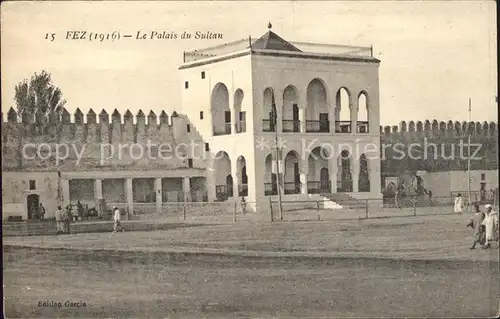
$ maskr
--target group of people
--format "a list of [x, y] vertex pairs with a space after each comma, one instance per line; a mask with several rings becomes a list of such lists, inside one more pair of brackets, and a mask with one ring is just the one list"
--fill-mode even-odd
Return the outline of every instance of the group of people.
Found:
[[494, 211], [492, 206], [489, 204], [485, 205], [486, 212], [481, 212], [478, 204], [474, 204], [474, 213], [469, 222], [466, 226], [474, 228], [474, 239], [472, 247], [469, 248], [474, 250], [477, 244], [483, 245], [482, 247], [486, 249], [490, 248], [492, 241], [499, 241], [499, 223], [498, 212]]
[[[55, 216], [57, 228], [57, 235], [64, 234], [70, 234], [70, 224], [74, 217], [74, 211], [75, 205], [69, 205], [63, 210], [59, 205], [55, 213]], [[112, 208], [114, 213], [113, 215], [114, 223], [113, 232], [119, 231], [124, 232], [124, 228], [121, 224], [121, 212], [116, 206]]]
[[45, 207], [44, 207], [41, 202], [38, 206], [34, 203], [30, 206], [30, 214], [31, 218], [42, 220], [44, 219], [45, 213]]
[[70, 205], [64, 210], [59, 205], [55, 213], [55, 217], [57, 228], [57, 235], [66, 233], [67, 234], [71, 233], [70, 232], [70, 227], [71, 221], [73, 218]]

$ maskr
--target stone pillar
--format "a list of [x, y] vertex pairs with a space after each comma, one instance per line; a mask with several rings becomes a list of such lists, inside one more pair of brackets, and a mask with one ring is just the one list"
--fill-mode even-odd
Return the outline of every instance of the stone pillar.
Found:
[[357, 128], [358, 108], [358, 99], [356, 95], [349, 97], [352, 99], [351, 106], [350, 115], [351, 113], [351, 134], [357, 134]]
[[156, 198], [156, 210], [158, 214], [162, 212], [162, 179], [160, 178], [156, 178], [155, 181], [154, 185]]
[[70, 191], [69, 180], [67, 179], [61, 179], [61, 187], [62, 199], [61, 199], [63, 207], [64, 208], [68, 205], [70, 204]]
[[233, 192], [232, 196], [235, 198], [238, 198], [239, 194], [238, 188], [240, 180], [238, 172], [238, 163], [237, 156], [235, 156], [231, 158], [234, 158], [231, 162], [230, 172], [233, 180]]
[[336, 118], [335, 119], [336, 102], [335, 104], [336, 97], [336, 93], [329, 90], [328, 94], [328, 98], [327, 103], [328, 107], [329, 131], [331, 133], [335, 133], [335, 124]]
[[338, 169], [337, 154], [333, 154], [329, 160], [328, 161], [329, 165], [330, 183], [331, 193], [336, 193], [337, 191], [337, 179]]
[[215, 173], [216, 175], [215, 166], [215, 161], [214, 157], [215, 155], [210, 152], [208, 152], [207, 157], [207, 168], [206, 173], [207, 171], [206, 186], [207, 192], [208, 202], [214, 202], [216, 199], [216, 178]]
[[358, 192], [359, 190], [358, 186], [359, 176], [360, 167], [359, 154], [353, 154], [352, 163], [352, 169], [351, 169], [353, 181], [353, 192]]
[[191, 194], [190, 177], [185, 176], [187, 177], [183, 177], [183, 187], [184, 201], [186, 202], [190, 202], [191, 200]]
[[281, 91], [274, 91], [275, 97], [276, 110], [277, 118], [276, 129], [278, 133], [282, 133], [283, 131], [283, 102], [284, 104], [283, 97], [283, 92]]
[[128, 212], [128, 215], [131, 215], [133, 212], [133, 193], [132, 178], [129, 178], [125, 179], [125, 186], [126, 200]]
[[379, 158], [374, 158], [376, 159], [368, 160], [368, 164], [370, 183], [370, 193], [375, 194], [373, 195], [377, 197], [376, 198], [380, 197], [382, 193], [381, 186], [381, 162]]
[[102, 183], [102, 179], [95, 179], [94, 184], [94, 190], [95, 192], [94, 197], [96, 201], [96, 202], [101, 199], [103, 198]]
[[307, 157], [303, 159], [301, 159], [300, 166], [300, 176], [301, 190], [301, 194], [303, 195], [307, 195], [308, 193], [308, 179], [309, 165], [308, 167], [309, 162], [309, 158]]
[[307, 195], [308, 193], [308, 174], [303, 172], [301, 173], [300, 174], [301, 190], [301, 194], [303, 195]]
[[306, 98], [307, 92], [305, 91], [299, 93], [299, 112], [300, 128], [300, 132], [305, 133], [307, 128], [306, 124], [307, 118], [307, 96]]

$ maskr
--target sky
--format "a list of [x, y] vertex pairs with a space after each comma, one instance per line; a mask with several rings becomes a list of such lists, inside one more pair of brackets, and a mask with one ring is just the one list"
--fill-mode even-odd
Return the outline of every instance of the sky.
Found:
[[[168, 114], [181, 107], [181, 86], [178, 70], [184, 51], [211, 46], [246, 38], [256, 38], [267, 32], [267, 24], [271, 20], [274, 32], [289, 41], [364, 46], [373, 45], [375, 57], [381, 60], [379, 75], [381, 125], [396, 124], [403, 120], [468, 120], [468, 98], [472, 99], [472, 121], [497, 121], [498, 106], [495, 99], [497, 91], [496, 5], [494, 1], [425, 1], [421, 2], [399, 1], [320, 1], [279, 1], [275, 2], [255, 1], [204, 1], [176, 2], [172, 1], [94, 2], [29, 2], [15, 1], [1, 4], [1, 60], [2, 110], [4, 116], [10, 106], [14, 106], [14, 88], [17, 83], [44, 69], [52, 74], [54, 84], [60, 87], [67, 102], [67, 109], [72, 113], [79, 107], [85, 114], [91, 108], [98, 113], [104, 108], [109, 112], [116, 108], [123, 114], [128, 109], [135, 115], [140, 108], [146, 113], [152, 110], [158, 115], [164, 109]], [[223, 40], [157, 40], [141, 41], [133, 39], [100, 42], [84, 40], [65, 40], [66, 33], [73, 30], [100, 33], [118, 31], [122, 34], [156, 30], [176, 33], [206, 31], [223, 34]], [[54, 42], [45, 39], [47, 33], [56, 33]]]

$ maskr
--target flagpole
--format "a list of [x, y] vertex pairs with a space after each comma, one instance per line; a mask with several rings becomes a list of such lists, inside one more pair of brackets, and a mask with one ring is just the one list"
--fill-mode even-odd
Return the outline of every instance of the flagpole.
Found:
[[278, 199], [278, 209], [281, 222], [283, 220], [282, 201], [282, 195], [280, 169], [280, 162], [279, 164], [280, 156], [280, 151], [278, 134], [277, 123], [277, 112], [275, 100], [274, 95], [274, 89], [272, 92], [272, 117], [275, 133], [275, 138], [276, 160], [276, 168]]
[[282, 206], [281, 189], [281, 180], [279, 164], [280, 150], [279, 143], [277, 126], [275, 122], [275, 132], [276, 152], [276, 169], [277, 173], [278, 191], [278, 206], [280, 219], [282, 222], [283, 218]]
[[470, 157], [471, 137], [470, 131], [471, 115], [471, 99], [469, 96], [469, 107], [468, 109], [469, 121], [467, 130], [468, 134], [468, 163], [467, 167], [468, 185], [468, 204], [470, 209], [472, 210], [471, 201], [471, 161]]

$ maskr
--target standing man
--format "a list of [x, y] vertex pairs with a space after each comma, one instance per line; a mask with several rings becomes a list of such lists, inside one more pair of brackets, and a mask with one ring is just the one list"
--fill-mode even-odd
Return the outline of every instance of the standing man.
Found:
[[490, 248], [490, 242], [496, 240], [495, 235], [496, 230], [498, 223], [498, 213], [494, 212], [491, 205], [487, 204], [485, 207], [487, 211], [486, 210], [486, 215], [484, 219], [482, 224], [485, 226], [486, 236], [486, 240], [484, 248]]
[[63, 217], [64, 217], [64, 213], [61, 208], [61, 206], [58, 206], [57, 211], [56, 209], [55, 215], [57, 231], [57, 235], [64, 233], [64, 229], [65, 227]]
[[65, 224], [65, 232], [68, 234], [70, 234], [70, 226], [72, 217], [71, 208], [71, 204], [67, 206], [65, 210], [64, 219], [63, 217]]
[[122, 226], [121, 225], [121, 217], [120, 210], [115, 206], [114, 208], [113, 206], [114, 214], [114, 231], [112, 232], [117, 232], [120, 228], [121, 232], [124, 232], [124, 230]]
[[244, 197], [241, 197], [241, 208], [243, 216], [245, 213], [246, 215], [246, 201]]
[[400, 198], [400, 191], [398, 187], [395, 191], [394, 198], [394, 200], [396, 208], [401, 209]]
[[460, 193], [459, 193], [455, 199], [454, 202], [454, 208], [453, 212], [455, 213], [462, 214], [464, 209], [464, 205], [463, 200]]
[[38, 208], [38, 216], [40, 220], [43, 220], [44, 218], [45, 213], [45, 209], [43, 205], [42, 204], [41, 202]]
[[431, 206], [433, 206], [432, 195], [432, 191], [430, 189], [428, 190], [429, 204]]
[[479, 210], [479, 206], [476, 204], [473, 206], [475, 207], [475, 211], [469, 222], [470, 223], [465, 226], [470, 227], [474, 228], [474, 239], [472, 247], [469, 248], [474, 250], [477, 243], [482, 244], [484, 244], [485, 239], [484, 236], [484, 228], [483, 221], [486, 215]]

